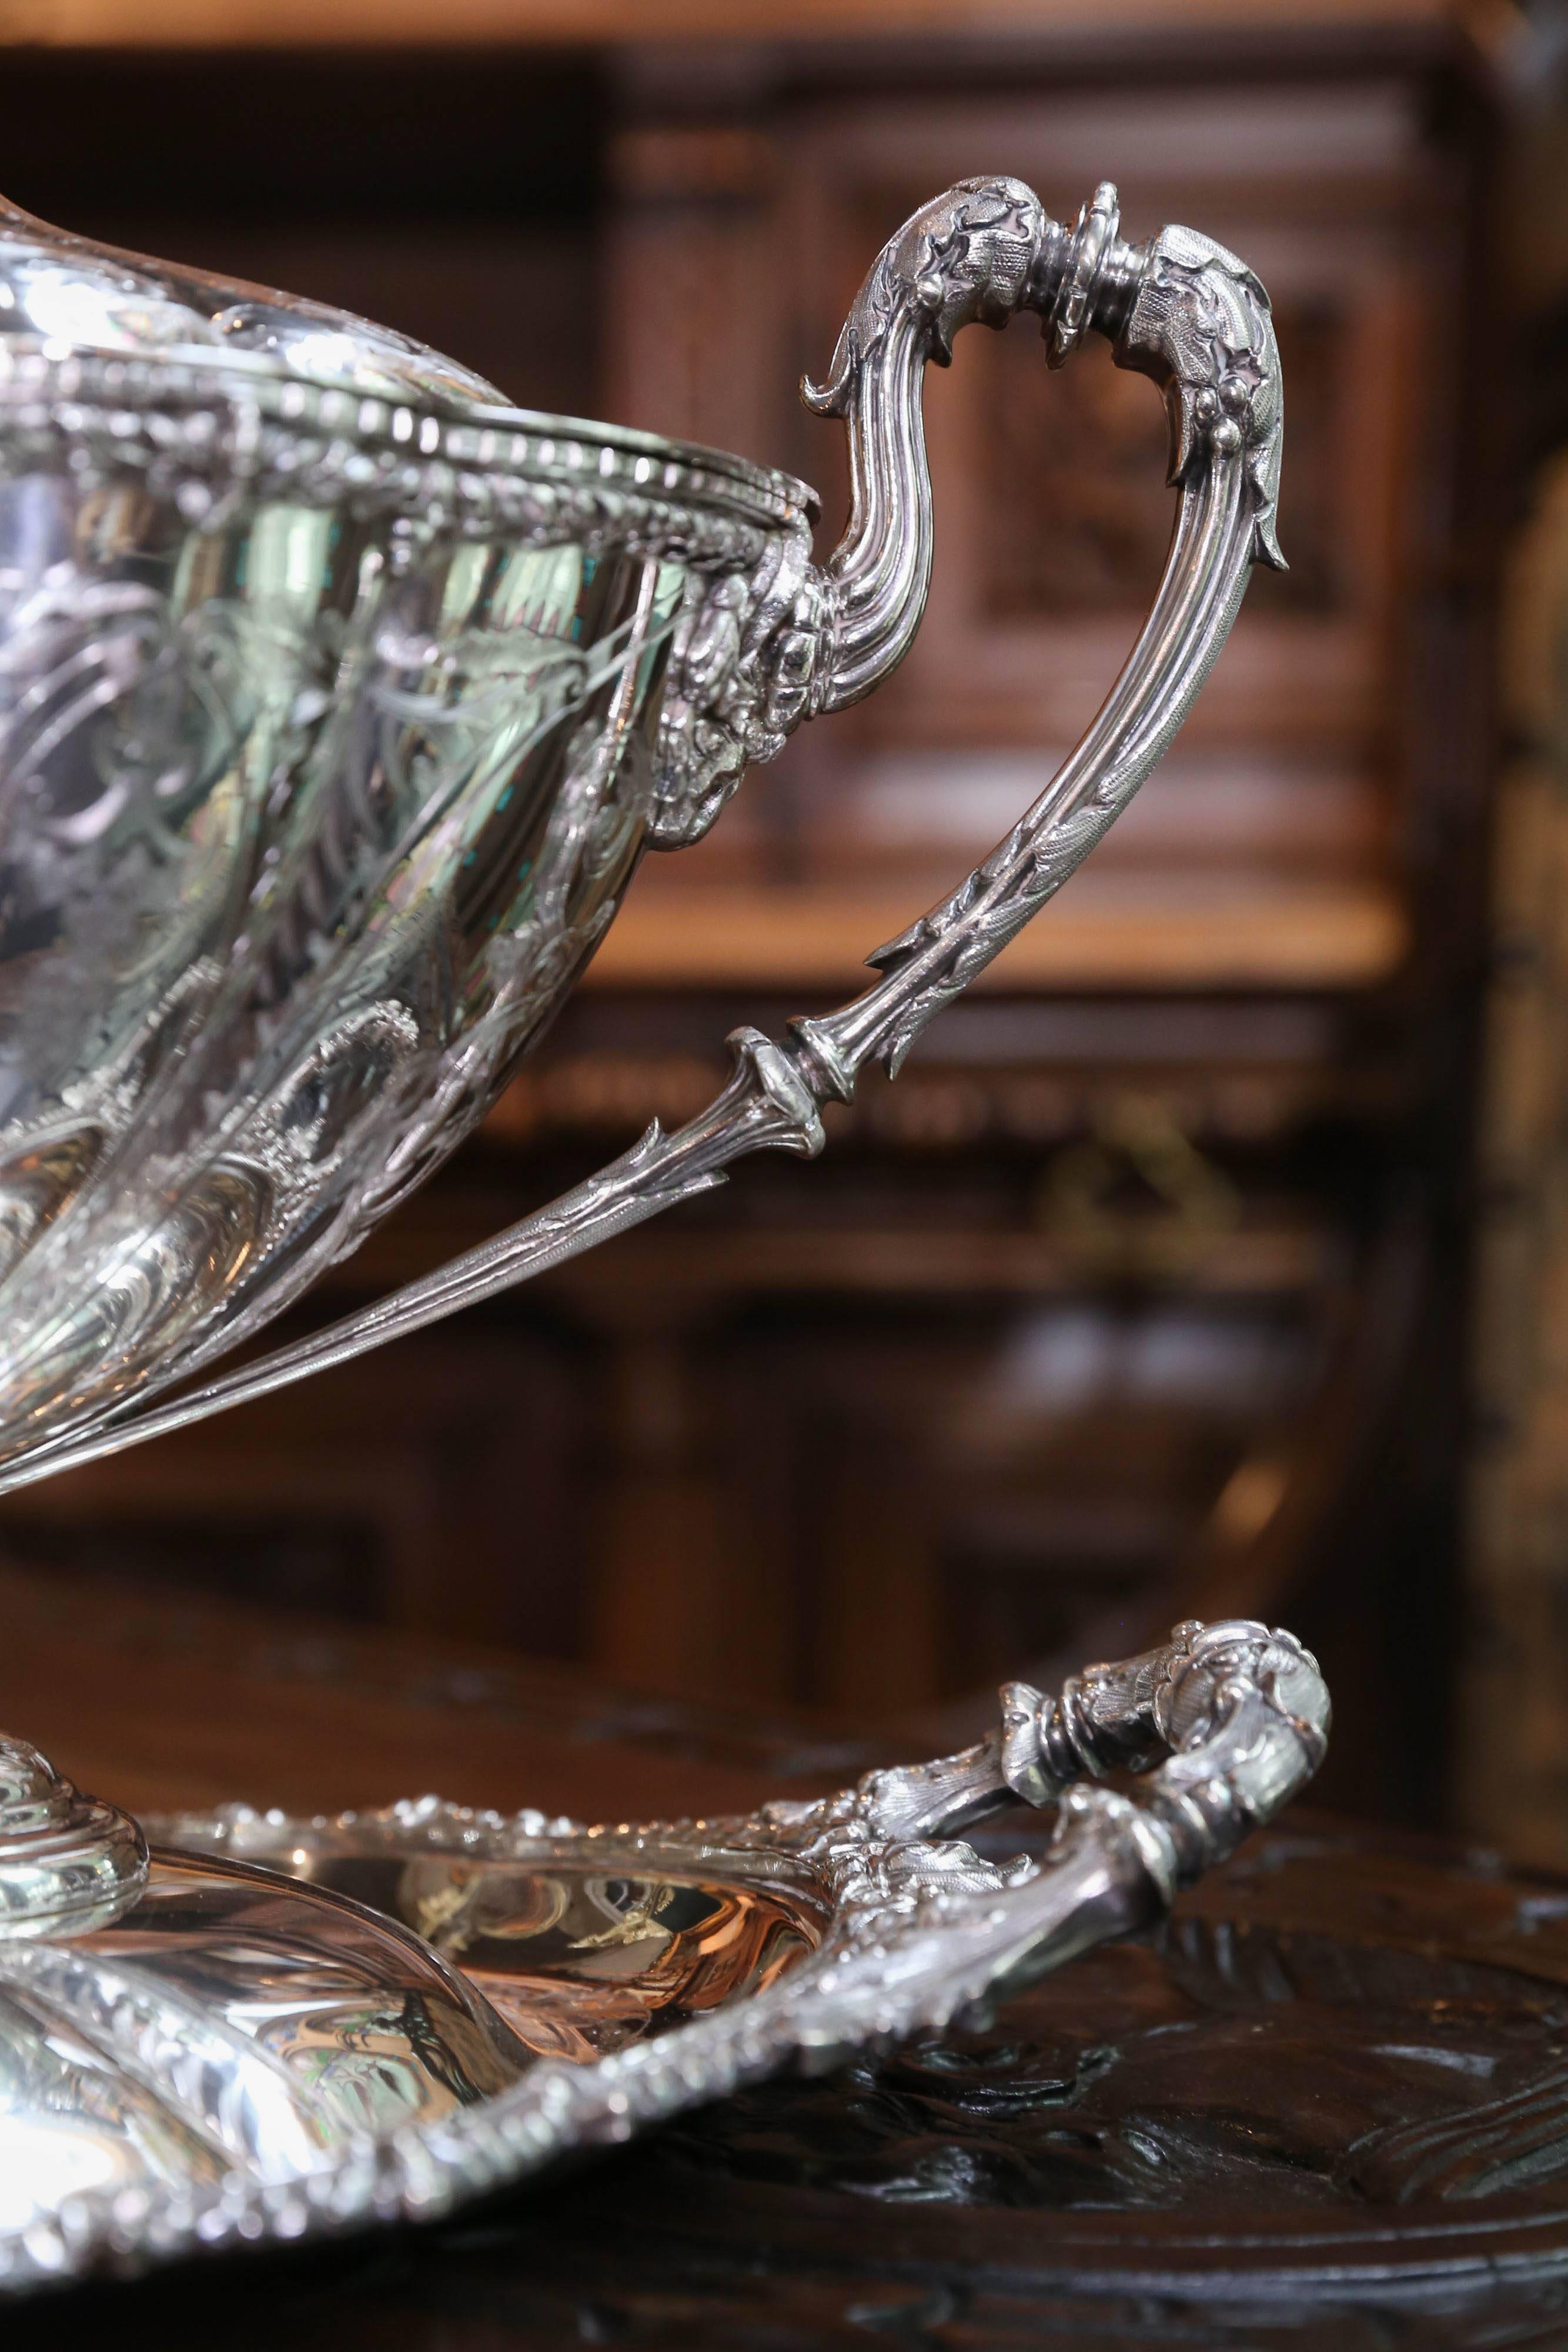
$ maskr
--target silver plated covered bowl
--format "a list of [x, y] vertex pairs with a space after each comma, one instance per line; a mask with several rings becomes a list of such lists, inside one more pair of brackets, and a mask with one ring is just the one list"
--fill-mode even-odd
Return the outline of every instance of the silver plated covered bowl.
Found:
[[[820, 1149], [821, 1104], [847, 1097], [868, 1058], [894, 1068], [921, 1026], [1009, 941], [1103, 834], [1168, 743], [1230, 625], [1253, 559], [1273, 561], [1281, 386], [1266, 296], [1235, 256], [1183, 228], [1126, 244], [1108, 186], [1065, 229], [1019, 181], [966, 182], [907, 222], [871, 270], [812, 407], [847, 424], [854, 493], [845, 536], [823, 563], [812, 559], [813, 496], [785, 475], [614, 428], [520, 414], [467, 372], [389, 331], [286, 297], [102, 249], [0, 208], [0, 1486], [83, 1459], [447, 1313], [703, 1187], [746, 1149]], [[919, 623], [933, 557], [920, 379], [965, 323], [1000, 325], [1023, 310], [1039, 316], [1055, 364], [1093, 327], [1165, 393], [1179, 499], [1170, 562], [1147, 626], [1089, 735], [1006, 842], [945, 902], [871, 958], [881, 976], [855, 1004], [774, 1042], [743, 1032], [731, 1087], [677, 1136], [653, 1131], [604, 1174], [423, 1285], [238, 1376], [190, 1383], [349, 1250], [476, 1125], [558, 1007], [618, 908], [643, 853], [695, 842], [753, 761], [772, 757], [795, 724], [863, 696], [900, 658]]]
[[57, 239], [18, 216], [0, 219], [0, 1421], [10, 1451], [232, 1343], [346, 1250], [480, 1118], [600, 939], [645, 846], [699, 832], [724, 782], [664, 696], [672, 639], [696, 591], [725, 600], [804, 545], [810, 496], [780, 476], [600, 428], [517, 415], [477, 379], [377, 329]]

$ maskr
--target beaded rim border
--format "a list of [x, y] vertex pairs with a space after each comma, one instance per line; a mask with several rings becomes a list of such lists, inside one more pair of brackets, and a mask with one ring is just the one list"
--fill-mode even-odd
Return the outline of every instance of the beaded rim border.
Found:
[[768, 532], [816, 521], [821, 505], [810, 485], [740, 457], [594, 421], [520, 410], [448, 407], [322, 383], [256, 362], [249, 353], [172, 353], [150, 360], [0, 337], [0, 419], [23, 449], [38, 437], [69, 442], [73, 461], [95, 471], [106, 458], [234, 471], [235, 488], [260, 476], [309, 491], [310, 457], [317, 450], [331, 452], [330, 494], [397, 492], [428, 509], [434, 471], [448, 484], [447, 505], [506, 509], [507, 487], [532, 487], [656, 509], [683, 507]]

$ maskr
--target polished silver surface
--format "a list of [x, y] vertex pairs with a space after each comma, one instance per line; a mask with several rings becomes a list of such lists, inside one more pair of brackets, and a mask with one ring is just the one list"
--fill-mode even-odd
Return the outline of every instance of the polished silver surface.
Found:
[[[810, 558], [811, 494], [738, 460], [495, 407], [487, 386], [379, 329], [0, 218], [0, 1490], [256, 1394], [500, 1290], [710, 1184], [750, 1149], [820, 1150], [821, 1105], [849, 1097], [868, 1059], [894, 1070], [923, 1024], [981, 971], [1076, 867], [1166, 748], [1225, 637], [1254, 559], [1278, 562], [1273, 526], [1281, 436], [1279, 365], [1263, 289], [1235, 256], [1185, 228], [1125, 244], [1109, 187], [1064, 229], [1018, 181], [966, 182], [906, 223], [867, 277], [813, 406], [846, 422], [854, 489], [845, 536], [823, 565]], [[614, 915], [643, 852], [700, 838], [752, 761], [773, 756], [795, 724], [866, 693], [907, 649], [926, 599], [934, 527], [921, 421], [921, 377], [964, 325], [1038, 313], [1056, 362], [1092, 328], [1162, 389], [1171, 418], [1176, 531], [1151, 618], [1086, 738], [1008, 838], [948, 898], [869, 959], [882, 976], [856, 1003], [777, 1042], [740, 1032], [730, 1086], [675, 1136], [655, 1129], [600, 1175], [435, 1276], [295, 1348], [150, 1410], [153, 1391], [203, 1371], [346, 1252], [475, 1125], [549, 1018]]]
[[[1313, 1660], [1290, 1634], [1240, 1621], [1177, 1627], [1165, 1648], [1071, 1678], [1058, 1696], [1006, 1685], [997, 1731], [961, 1755], [879, 1773], [821, 1802], [776, 1802], [747, 1817], [585, 1829], [528, 1812], [507, 1820], [424, 1801], [309, 1822], [239, 1807], [148, 1822], [155, 1850], [146, 1883], [111, 1918], [47, 1935], [0, 1931], [0, 2284], [19, 2291], [72, 2275], [397, 2219], [424, 2219], [794, 2063], [822, 2067], [854, 2049], [946, 2021], [1162, 1915], [1179, 1887], [1227, 1856], [1311, 1777], [1325, 1750], [1330, 1699]], [[986, 1861], [954, 1832], [1017, 1802], [1057, 1809], [1044, 1857]], [[1117, 1790], [1095, 1784], [1110, 1772], [1142, 1775]]]
[[0, 198], [0, 341], [158, 357], [180, 354], [286, 366], [292, 373], [363, 394], [502, 405], [502, 395], [473, 373], [390, 329], [273, 289], [103, 246], [51, 226]]
[[240, 2182], [260, 2201], [411, 2122], [433, 2124], [517, 2081], [528, 2055], [468, 1982], [399, 1925], [325, 1893], [307, 1897], [275, 1873], [205, 1858], [157, 1855], [130, 1906], [110, 1923], [70, 1933], [0, 1937], [0, 2245], [40, 2279], [50, 2274], [49, 2245], [85, 2199], [109, 2216], [136, 2200], [151, 2248], [179, 2215], [221, 2210]]
[[82, 1798], [37, 1750], [0, 1733], [0, 1938], [79, 1932], [114, 1918], [135, 1900], [147, 1880], [147, 1844], [137, 1824], [119, 1810], [98, 1800]]
[[[1279, 369], [1262, 289], [1234, 256], [1184, 229], [1128, 246], [1108, 186], [1066, 230], [1016, 181], [967, 182], [914, 216], [876, 262], [810, 404], [849, 430], [853, 499], [841, 544], [818, 566], [809, 490], [735, 458], [503, 407], [490, 387], [402, 338], [285, 297], [97, 248], [0, 209], [0, 1489], [178, 1424], [449, 1313], [709, 1185], [748, 1149], [820, 1150], [822, 1110], [875, 1058], [888, 1066], [1069, 876], [1160, 757], [1226, 635], [1254, 559], [1275, 561]], [[154, 1826], [166, 1852], [15, 1741], [0, 1745], [0, 2276], [16, 2285], [183, 2252], [430, 2212], [778, 2066], [914, 2030], [1145, 1922], [1306, 1779], [1322, 1751], [1328, 1697], [1290, 1636], [1239, 1624], [1181, 1630], [1166, 1651], [1084, 1676], [1054, 1700], [1009, 1685], [998, 1734], [964, 1755], [747, 1819], [589, 1831], [414, 1803], [363, 1819], [304, 1824], [243, 1810]], [[796, 724], [865, 694], [905, 652], [924, 611], [934, 545], [920, 384], [962, 326], [1037, 312], [1057, 364], [1092, 327], [1166, 397], [1178, 506], [1171, 558], [1148, 625], [1085, 740], [1009, 836], [956, 893], [871, 958], [881, 976], [855, 1003], [775, 1040], [738, 1032], [734, 1076], [712, 1106], [440, 1274], [309, 1341], [150, 1410], [297, 1296], [472, 1129], [563, 999], [649, 849], [690, 844]], [[949, 1833], [1015, 1797], [1059, 1811], [1047, 1859], [995, 1867]], [[1130, 1795], [1084, 1785], [1113, 1767], [1149, 1773]]]

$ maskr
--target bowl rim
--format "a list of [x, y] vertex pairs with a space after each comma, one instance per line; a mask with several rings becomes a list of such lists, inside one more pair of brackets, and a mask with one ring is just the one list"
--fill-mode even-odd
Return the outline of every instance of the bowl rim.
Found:
[[60, 428], [69, 432], [69, 404], [76, 399], [107, 398], [123, 413], [189, 408], [204, 398], [256, 394], [277, 421], [406, 445], [410, 453], [557, 483], [565, 475], [587, 484], [602, 476], [664, 498], [727, 507], [747, 521], [775, 526], [798, 519], [815, 524], [822, 509], [818, 492], [799, 478], [734, 453], [605, 421], [392, 387], [371, 389], [282, 363], [271, 354], [193, 342], [133, 352], [62, 339], [0, 334], [0, 440], [9, 403], [46, 389], [61, 405]]

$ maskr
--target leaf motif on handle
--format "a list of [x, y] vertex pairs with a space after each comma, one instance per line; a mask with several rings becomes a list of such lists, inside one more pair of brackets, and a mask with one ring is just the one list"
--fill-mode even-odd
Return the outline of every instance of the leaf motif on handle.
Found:
[[1287, 568], [1277, 539], [1276, 516], [1282, 436], [1282, 399], [1279, 363], [1267, 293], [1253, 272], [1226, 247], [1187, 228], [1169, 226], [1150, 244], [1134, 302], [1116, 342], [1117, 364], [1149, 374], [1165, 388], [1172, 421], [1171, 485], [1181, 488], [1188, 479], [1195, 461], [1207, 453], [1222, 462], [1241, 457], [1256, 508], [1254, 558], [1280, 570]]

